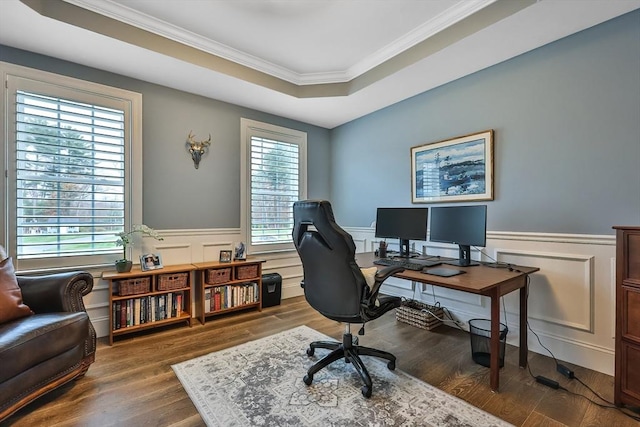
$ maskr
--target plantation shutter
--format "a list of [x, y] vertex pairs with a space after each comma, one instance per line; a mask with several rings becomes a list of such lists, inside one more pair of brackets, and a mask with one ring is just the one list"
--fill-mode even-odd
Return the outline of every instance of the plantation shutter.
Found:
[[22, 259], [63, 256], [94, 255], [115, 253], [115, 233], [124, 230], [125, 206], [125, 111], [27, 91], [17, 90], [16, 95], [16, 216], [17, 258]]
[[252, 136], [250, 147], [250, 239], [251, 245], [258, 245], [290, 243], [293, 226], [292, 205], [299, 198], [300, 190], [300, 145], [256, 136]]

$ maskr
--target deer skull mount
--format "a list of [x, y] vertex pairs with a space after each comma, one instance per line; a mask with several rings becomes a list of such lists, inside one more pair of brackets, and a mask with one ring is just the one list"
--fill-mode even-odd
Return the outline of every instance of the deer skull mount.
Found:
[[190, 132], [187, 139], [186, 146], [191, 156], [194, 163], [195, 168], [198, 169], [199, 168], [199, 164], [203, 154], [205, 154], [208, 150], [209, 145], [211, 144], [211, 136], [209, 133], [209, 137], [207, 140], [197, 141], [194, 139], [195, 135], [194, 136], [190, 130]]

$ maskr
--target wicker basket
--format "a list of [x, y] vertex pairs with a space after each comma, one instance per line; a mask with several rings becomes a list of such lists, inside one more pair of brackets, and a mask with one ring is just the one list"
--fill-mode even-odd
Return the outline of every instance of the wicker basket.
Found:
[[158, 280], [157, 289], [160, 291], [164, 291], [185, 288], [187, 287], [188, 277], [189, 273], [182, 273], [164, 274], [158, 276]]
[[236, 270], [236, 277], [238, 280], [242, 280], [256, 278], [258, 274], [258, 265], [248, 265], [246, 266], [238, 266]]
[[136, 278], [126, 279], [115, 281], [118, 288], [118, 295], [123, 296], [139, 294], [147, 293], [151, 291], [151, 281], [150, 277], [140, 277]]
[[403, 300], [400, 307], [396, 309], [396, 320], [422, 329], [429, 330], [434, 329], [444, 323], [438, 319], [442, 319], [444, 315], [444, 311], [442, 307], [438, 306], [433, 306], [414, 300]]
[[211, 269], [207, 270], [207, 284], [217, 284], [227, 282], [231, 280], [231, 268], [223, 268], [219, 269]]

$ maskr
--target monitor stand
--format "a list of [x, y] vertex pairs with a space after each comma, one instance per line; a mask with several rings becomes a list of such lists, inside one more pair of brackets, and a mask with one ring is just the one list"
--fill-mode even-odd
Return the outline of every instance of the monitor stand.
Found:
[[470, 245], [459, 245], [459, 260], [443, 261], [444, 264], [458, 266], [463, 267], [476, 266], [480, 265], [480, 264], [471, 260], [471, 252]]
[[410, 241], [407, 239], [399, 239], [399, 256], [397, 257], [404, 258], [410, 258], [411, 256], [410, 245]]

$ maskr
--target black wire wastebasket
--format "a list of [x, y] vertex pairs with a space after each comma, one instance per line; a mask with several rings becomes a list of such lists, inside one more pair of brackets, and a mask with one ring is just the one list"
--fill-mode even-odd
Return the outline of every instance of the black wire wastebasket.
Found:
[[[470, 319], [469, 326], [471, 343], [472, 359], [477, 363], [486, 367], [490, 367], [491, 349], [491, 321], [487, 319]], [[499, 335], [500, 343], [499, 366], [501, 369], [504, 365], [504, 360], [506, 344], [506, 337], [508, 332], [508, 328], [505, 324], [500, 323]]]

